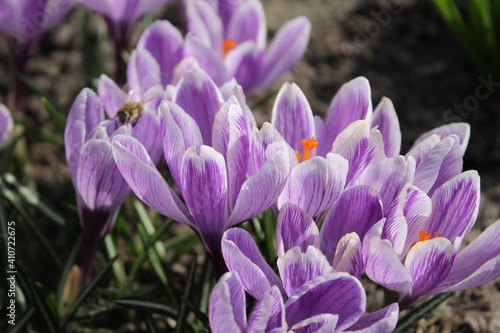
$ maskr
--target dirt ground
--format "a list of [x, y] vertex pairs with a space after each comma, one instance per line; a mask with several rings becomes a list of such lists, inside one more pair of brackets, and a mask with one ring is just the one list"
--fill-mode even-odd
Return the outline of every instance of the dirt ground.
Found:
[[[354, 0], [262, 0], [266, 11], [270, 38], [286, 20], [305, 14], [312, 22], [312, 34], [310, 44], [303, 60], [289, 73], [267, 90], [259, 93], [251, 100], [255, 101], [278, 89], [284, 81], [296, 82], [308, 98], [315, 113], [323, 114], [335, 92], [345, 82], [361, 74], [371, 82], [374, 106], [385, 95], [392, 100], [397, 110], [403, 135], [402, 153], [407, 151], [415, 139], [424, 132], [448, 122], [454, 117], [470, 123], [472, 128], [471, 140], [465, 158], [465, 169], [477, 169], [482, 177], [482, 208], [477, 224], [466, 241], [470, 241], [500, 217], [500, 174], [497, 165], [500, 160], [500, 94], [496, 93], [479, 104], [472, 112], [462, 115], [453, 111], [453, 104], [463, 105], [468, 96], [473, 96], [481, 78], [489, 78], [487, 73], [478, 73], [454, 40], [429, 0], [370, 1]], [[82, 53], [82, 39], [73, 14], [44, 37], [27, 67], [29, 77], [51, 95], [63, 109], [68, 110], [77, 93], [88, 81]], [[500, 332], [500, 280], [478, 288], [457, 293], [419, 322], [410, 332]], [[51, 144], [30, 142], [31, 161], [22, 170], [25, 182], [34, 187], [52, 203], [65, 202], [70, 189], [70, 180], [62, 149]], [[27, 92], [25, 117], [34, 122], [44, 123], [59, 136], [63, 133], [50, 122], [38, 99], [32, 92]], [[7, 43], [3, 38], [0, 42], [0, 102], [5, 103], [8, 90], [12, 82], [7, 61]], [[180, 23], [176, 4], [155, 13], [155, 17], [168, 17]], [[268, 121], [272, 100], [255, 110], [259, 122]], [[113, 55], [110, 55], [104, 69], [111, 72]], [[140, 35], [140, 25], [134, 36]]]

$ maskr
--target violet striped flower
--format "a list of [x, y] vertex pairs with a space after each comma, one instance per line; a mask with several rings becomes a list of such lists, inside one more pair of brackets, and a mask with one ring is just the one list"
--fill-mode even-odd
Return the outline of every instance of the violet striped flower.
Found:
[[184, 41], [178, 30], [166, 21], [158, 21], [145, 31], [139, 43], [139, 47], [148, 49], [160, 64], [163, 84], [175, 84], [183, 71], [200, 65], [219, 86], [231, 79], [235, 78], [246, 94], [250, 93], [273, 82], [292, 67], [302, 57], [308, 42], [311, 28], [309, 20], [304, 17], [299, 17], [287, 22], [277, 33], [270, 46], [266, 48], [267, 31], [264, 12], [260, 1], [253, 0], [245, 1], [223, 1], [185, 0], [188, 28], [188, 33]]
[[18, 70], [23, 71], [25, 63], [28, 58], [30, 52], [41, 35], [57, 23], [64, 17], [74, 4], [74, 0], [4, 0], [0, 2], [0, 30], [5, 34], [8, 39], [10, 48], [12, 52], [15, 66]]
[[235, 95], [223, 104], [222, 95], [213, 81], [202, 70], [196, 69], [186, 73], [179, 83], [172, 102], [164, 100], [159, 108], [164, 154], [172, 176], [184, 201], [180, 200], [155, 167], [143, 145], [137, 140], [129, 136], [116, 136], [113, 143], [113, 153], [118, 167], [132, 189], [141, 200], [164, 215], [189, 226], [198, 233], [205, 247], [211, 256], [219, 276], [226, 270], [221, 253], [221, 238], [225, 230], [259, 214], [272, 205], [282, 190], [289, 172], [289, 160], [293, 153], [281, 136], [268, 124], [259, 132], [253, 132], [248, 120], [252, 115], [247, 113]]
[[4, 105], [0, 103], [0, 147], [2, 147], [10, 137], [12, 134], [14, 127], [14, 125], [12, 117], [10, 112], [5, 105]]
[[110, 34], [119, 49], [126, 49], [128, 44], [129, 39], [135, 23], [141, 16], [167, 3], [170, 0], [85, 0], [79, 0], [88, 8], [102, 15], [106, 21]]
[[372, 280], [397, 293], [401, 307], [408, 307], [435, 293], [461, 290], [475, 287], [498, 278], [500, 274], [500, 247], [496, 239], [500, 234], [500, 220], [491, 225], [475, 240], [461, 251], [462, 240], [468, 235], [476, 220], [479, 208], [480, 191], [478, 174], [474, 171], [467, 171], [456, 176], [442, 185], [429, 197], [425, 192], [414, 186], [409, 185], [403, 189], [385, 219], [378, 222], [365, 236], [362, 249], [366, 273]]
[[[250, 234], [241, 229], [230, 229], [225, 233], [222, 244], [224, 257], [230, 272], [223, 276], [214, 289], [210, 303], [209, 315], [212, 331], [217, 332], [229, 331], [234, 332], [320, 332], [391, 332], [396, 325], [399, 311], [397, 304], [392, 304], [376, 312], [364, 316], [366, 301], [365, 293], [358, 279], [346, 273], [336, 272], [321, 252], [313, 246], [307, 246], [304, 251], [298, 246], [292, 247], [278, 259], [278, 268], [281, 280], [264, 260]], [[245, 314], [245, 307], [244, 290], [258, 301], [247, 323]], [[301, 237], [298, 232], [295, 237]]]

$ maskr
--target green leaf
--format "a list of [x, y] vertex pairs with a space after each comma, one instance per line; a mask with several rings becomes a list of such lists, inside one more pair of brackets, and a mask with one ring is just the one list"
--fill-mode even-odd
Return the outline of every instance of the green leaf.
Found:
[[63, 328], [68, 321], [72, 319], [76, 311], [82, 303], [99, 284], [109, 272], [112, 268], [113, 264], [117, 258], [117, 255], [106, 264], [106, 265], [95, 277], [83, 290], [68, 311], [66, 317], [60, 322], [59, 328]]
[[5, 333], [15, 333], [22, 332], [22, 329], [27, 325], [25, 324], [29, 323], [32, 317], [35, 313], [35, 308], [33, 307], [26, 311], [20, 321], [16, 321], [16, 324], [12, 326], [7, 330], [6, 329]]
[[186, 305], [192, 310], [198, 320], [210, 331], [210, 325], [208, 316], [199, 309], [195, 307], [192, 303], [186, 300], [185, 301]]
[[453, 295], [453, 292], [447, 293], [438, 294], [434, 296], [420, 305], [412, 308], [410, 312], [399, 320], [396, 328], [393, 333], [402, 333], [407, 331], [411, 327], [416, 324], [419, 320]]
[[38, 312], [42, 317], [47, 328], [50, 333], [57, 333], [54, 317], [55, 313], [50, 311], [51, 306], [47, 302], [51, 301], [46, 296], [42, 294], [41, 286], [32, 284], [28, 287], [30, 287], [30, 291], [34, 299], [35, 307], [38, 311]]
[[125, 307], [133, 309], [150, 313], [162, 314], [168, 316], [172, 318], [178, 318], [178, 311], [170, 306], [166, 305], [164, 301], [159, 301], [155, 299], [147, 297], [139, 296], [131, 296], [129, 297], [123, 297], [117, 300], [116, 299], [116, 304]]
[[[144, 227], [149, 236], [154, 235], [156, 231], [154, 226], [152, 222], [147, 213], [144, 205], [138, 198], [134, 197], [133, 202], [134, 207], [138, 215], [140, 221]], [[164, 246], [161, 242], [155, 242], [154, 246], [155, 246], [157, 252], [160, 257], [165, 257], [166, 253]]]
[[66, 121], [65, 119], [48, 100], [47, 98], [43, 97], [42, 96], [41, 101], [44, 107], [47, 112], [52, 118], [56, 124], [60, 129], [64, 130], [66, 125]]
[[60, 275], [57, 290], [56, 296], [57, 300], [60, 300], [64, 286], [66, 282], [66, 278], [70, 270], [75, 262], [76, 257], [81, 247], [83, 239], [83, 235], [81, 233], [73, 244], [71, 251], [66, 259]]
[[190, 296], [192, 287], [194, 283], [195, 276], [197, 265], [197, 255], [195, 255], [191, 263], [190, 269], [189, 271], [188, 280], [184, 290], [183, 299], [182, 303], [180, 305], [179, 314], [177, 320], [177, 324], [175, 330], [176, 333], [182, 333], [185, 326], [188, 313], [186, 303]]
[[[121, 286], [125, 285], [127, 280], [126, 275], [124, 268], [123, 262], [120, 260], [116, 260], [113, 264], [113, 272], [115, 277]], [[107, 234], [104, 239], [104, 242], [108, 257], [109, 259], [118, 255], [115, 247], [113, 238], [111, 234]]]
[[13, 204], [16, 209], [24, 218], [28, 226], [35, 235], [37, 240], [39, 241], [42, 246], [47, 252], [54, 263], [59, 269], [62, 265], [61, 261], [52, 247], [51, 244], [44, 235], [38, 226], [38, 223], [36, 223], [29, 213], [25, 210], [19, 197], [17, 194], [5, 186], [5, 182], [2, 177], [0, 180], [0, 191], [3, 196]]
[[60, 226], [64, 226], [65, 222], [64, 218], [52, 207], [42, 199], [41, 195], [32, 189], [20, 183], [13, 174], [7, 173], [4, 176], [4, 181], [14, 187], [19, 195], [29, 204], [37, 208], [41, 212], [47, 216], [50, 220], [54, 222]]
[[148, 333], [155, 333], [159, 332], [159, 331], [155, 323], [154, 324], [154, 320], [151, 315], [152, 314], [146, 313], [145, 316], [145, 320], [146, 326]]

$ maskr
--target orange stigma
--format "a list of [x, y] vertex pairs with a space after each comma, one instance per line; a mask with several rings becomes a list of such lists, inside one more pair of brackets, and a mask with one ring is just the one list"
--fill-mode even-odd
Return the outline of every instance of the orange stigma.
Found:
[[225, 55], [234, 48], [237, 44], [236, 40], [232, 38], [228, 38], [223, 41], [223, 54]]
[[420, 240], [418, 241], [423, 241], [439, 237], [441, 237], [436, 231], [433, 236], [429, 233], [421, 230], [419, 231], [418, 231], [420, 236]]
[[[311, 157], [311, 150], [317, 148], [318, 146], [318, 142], [315, 138], [314, 136], [310, 138], [302, 140], [301, 143], [303, 147], [303, 155], [301, 154], [297, 151], [295, 151], [298, 162], [305, 161], [309, 160]], [[303, 161], [302, 159], [303, 156]]]

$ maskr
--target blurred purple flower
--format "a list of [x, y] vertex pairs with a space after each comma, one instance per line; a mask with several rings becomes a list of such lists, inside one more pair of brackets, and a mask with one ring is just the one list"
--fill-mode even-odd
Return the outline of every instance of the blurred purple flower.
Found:
[[253, 116], [240, 102], [242, 96], [240, 87], [240, 100], [233, 95], [224, 104], [222, 95], [213, 81], [199, 68], [186, 73], [177, 86], [172, 102], [164, 100], [159, 108], [164, 154], [171, 174], [185, 203], [180, 200], [155, 167], [143, 145], [137, 140], [129, 136], [116, 136], [113, 142], [113, 153], [118, 167], [132, 189], [141, 200], [164, 215], [192, 227], [199, 235], [212, 258], [219, 277], [226, 269], [221, 255], [220, 244], [223, 232], [229, 228], [255, 216], [272, 205], [282, 190], [289, 172], [288, 161], [293, 153], [281, 137], [269, 124], [255, 134], [249, 124]]
[[185, 70], [200, 65], [219, 86], [234, 77], [246, 94], [272, 83], [288, 70], [302, 57], [308, 42], [311, 28], [309, 20], [304, 17], [299, 17], [287, 22], [277, 33], [271, 45], [266, 49], [267, 31], [264, 12], [261, 3], [255, 0], [245, 1], [224, 1], [186, 0], [186, 8], [188, 33], [184, 41], [178, 30], [166, 21], [157, 21], [146, 30], [139, 41], [139, 47], [148, 49], [160, 64], [163, 84], [175, 84]]
[[5, 105], [4, 105], [0, 103], [0, 147], [1, 147], [5, 144], [12, 134], [14, 127], [14, 125], [12, 117], [10, 112]]
[[18, 70], [23, 71], [25, 63], [31, 50], [41, 35], [57, 23], [64, 17], [74, 4], [74, 0], [4, 0], [0, 2], [0, 29], [8, 38], [13, 57], [14, 64]]
[[126, 49], [135, 23], [141, 16], [167, 3], [170, 0], [79, 0], [87, 7], [92, 10], [101, 14], [105, 19], [108, 26], [109, 32], [119, 50]]
[[[358, 279], [346, 273], [336, 272], [321, 252], [313, 246], [308, 246], [304, 250], [296, 246], [291, 248], [278, 259], [278, 268], [281, 280], [263, 258], [249, 233], [241, 229], [230, 229], [225, 233], [222, 244], [224, 257], [230, 272], [223, 276], [214, 289], [210, 302], [209, 317], [213, 332], [233, 331], [248, 332], [309, 332], [391, 332], [396, 325], [399, 313], [397, 304], [392, 304], [376, 312], [364, 316], [366, 301], [365, 292]], [[245, 303], [244, 290], [258, 301], [247, 324], [245, 313]]]

